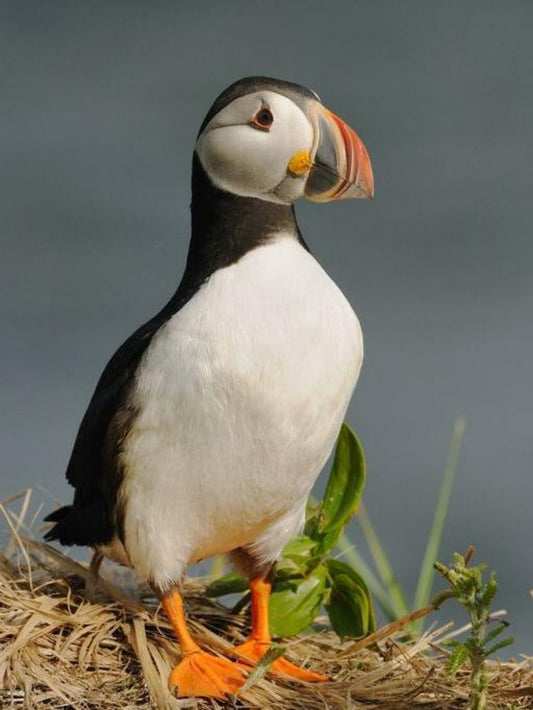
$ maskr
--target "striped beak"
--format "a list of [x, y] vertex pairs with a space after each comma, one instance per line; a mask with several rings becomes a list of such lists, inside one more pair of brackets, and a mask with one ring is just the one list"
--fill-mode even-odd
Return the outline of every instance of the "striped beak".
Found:
[[369, 156], [363, 143], [356, 133], [344, 121], [317, 102], [314, 106], [312, 118], [315, 130], [315, 144], [312, 157], [312, 166], [305, 186], [304, 197], [315, 202], [324, 202], [332, 200], [354, 198], [372, 198], [374, 194], [374, 185], [372, 168]]

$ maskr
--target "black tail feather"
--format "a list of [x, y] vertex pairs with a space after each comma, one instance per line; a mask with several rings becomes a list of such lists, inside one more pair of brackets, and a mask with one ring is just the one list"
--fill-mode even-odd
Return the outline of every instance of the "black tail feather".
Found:
[[47, 515], [43, 520], [57, 523], [44, 536], [46, 541], [58, 540], [63, 545], [70, 545], [93, 546], [109, 543], [115, 534], [106, 508], [101, 501], [93, 501], [89, 504], [76, 506], [65, 506]]
[[61, 520], [68, 515], [71, 510], [72, 510], [72, 506], [64, 506], [54, 511], [47, 515], [44, 519], [45, 522], [57, 522]]

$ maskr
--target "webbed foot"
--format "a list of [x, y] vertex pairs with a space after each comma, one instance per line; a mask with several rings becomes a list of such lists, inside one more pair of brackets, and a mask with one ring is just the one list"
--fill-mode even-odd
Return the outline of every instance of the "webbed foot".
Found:
[[245, 682], [245, 677], [242, 667], [228, 660], [200, 650], [196, 650], [185, 654], [180, 663], [174, 668], [169, 677], [169, 688], [175, 697], [212, 697], [226, 700], [227, 694], [235, 694]]

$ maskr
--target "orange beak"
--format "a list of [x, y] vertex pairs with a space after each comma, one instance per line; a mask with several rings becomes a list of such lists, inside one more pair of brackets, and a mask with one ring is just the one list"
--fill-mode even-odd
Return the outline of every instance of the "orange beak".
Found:
[[332, 200], [354, 198], [373, 198], [374, 191], [373, 171], [368, 153], [363, 143], [354, 130], [347, 125], [344, 121], [317, 102], [313, 117], [315, 132], [315, 144], [312, 157], [313, 166], [306, 182], [304, 193], [307, 199], [317, 202], [324, 202]]

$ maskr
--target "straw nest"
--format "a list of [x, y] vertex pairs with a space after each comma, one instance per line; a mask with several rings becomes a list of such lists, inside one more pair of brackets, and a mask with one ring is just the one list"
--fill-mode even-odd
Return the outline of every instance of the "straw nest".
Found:
[[[450, 626], [430, 631], [412, 643], [400, 641], [401, 624], [390, 625], [365, 641], [340, 643], [338, 637], [328, 630], [299, 636], [284, 642], [289, 657], [300, 664], [325, 672], [333, 680], [320, 684], [298, 684], [287, 679], [264, 677], [257, 671], [240, 696], [223, 703], [212, 700], [176, 700], [169, 695], [166, 683], [169, 672], [180, 657], [170, 626], [149, 589], [141, 589], [138, 601], [127, 595], [112, 580], [100, 581], [97, 602], [88, 600], [85, 590], [88, 567], [36, 540], [29, 531], [30, 492], [11, 498], [0, 507], [5, 519], [6, 542], [0, 555], [0, 707], [5, 708], [64, 708], [110, 710], [237, 707], [290, 709], [349, 708], [383, 709], [408, 708], [466, 708], [469, 683], [468, 668], [449, 679], [443, 666], [447, 653], [441, 644], [450, 633]], [[185, 585], [190, 626], [198, 642], [216, 653], [230, 653], [233, 645], [243, 640], [249, 623], [244, 612], [233, 612], [203, 595], [204, 582], [192, 579]], [[490, 708], [533, 709], [533, 672], [529, 658], [519, 663], [490, 663]], [[42, 517], [38, 508], [33, 520]]]

